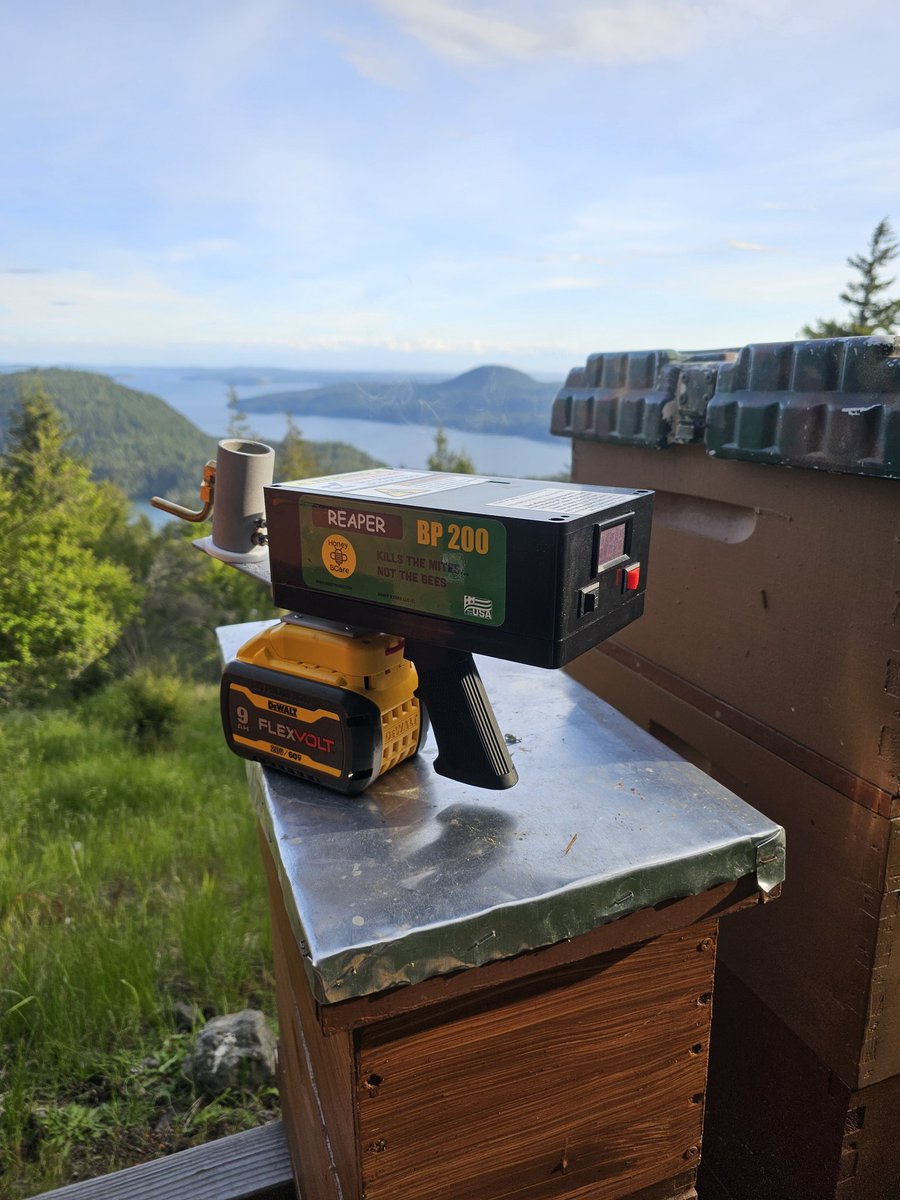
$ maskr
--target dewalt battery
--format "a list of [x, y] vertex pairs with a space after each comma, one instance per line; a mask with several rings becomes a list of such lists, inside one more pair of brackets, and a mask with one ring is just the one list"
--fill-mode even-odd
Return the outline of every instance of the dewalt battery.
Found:
[[427, 717], [415, 693], [418, 683], [415, 665], [404, 657], [404, 640], [399, 636], [365, 631], [331, 622], [289, 617], [248, 640], [224, 671], [221, 686], [221, 714], [227, 742], [234, 753], [347, 794], [359, 793], [383, 773], [416, 753], [427, 733]]

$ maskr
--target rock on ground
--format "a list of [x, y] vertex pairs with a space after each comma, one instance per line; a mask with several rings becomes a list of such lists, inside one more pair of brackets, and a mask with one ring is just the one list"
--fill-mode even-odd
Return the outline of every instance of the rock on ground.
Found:
[[255, 1090], [272, 1084], [275, 1076], [276, 1039], [262, 1012], [251, 1008], [240, 1012], [213, 1018], [199, 1031], [193, 1049], [185, 1061], [184, 1070], [200, 1090], [209, 1095], [217, 1095], [226, 1090]]

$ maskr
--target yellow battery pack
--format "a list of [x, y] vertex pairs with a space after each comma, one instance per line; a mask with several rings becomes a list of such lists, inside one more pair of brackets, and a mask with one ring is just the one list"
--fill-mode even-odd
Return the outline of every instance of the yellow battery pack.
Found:
[[221, 682], [221, 712], [226, 741], [235, 754], [348, 794], [359, 793], [383, 773], [416, 753], [427, 734], [427, 717], [415, 693], [418, 683], [415, 665], [404, 657], [404, 639], [395, 635], [364, 631], [322, 620], [289, 617], [249, 639], [226, 667]]

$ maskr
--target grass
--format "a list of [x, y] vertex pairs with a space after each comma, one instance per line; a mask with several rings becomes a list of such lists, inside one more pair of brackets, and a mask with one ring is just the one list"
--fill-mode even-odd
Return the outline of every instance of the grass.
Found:
[[223, 1095], [211, 1101], [196, 1094], [180, 1069], [193, 1035], [178, 1028], [174, 1006], [179, 1000], [209, 1016], [255, 1005], [272, 1014], [274, 1002], [264, 885], [242, 763], [227, 752], [220, 732], [216, 688], [158, 680], [145, 673], [64, 708], [5, 714], [0, 722], [0, 1063], [0, 1198], [13, 1200], [78, 1179], [104, 1173], [253, 1125], [273, 1116], [278, 1102], [271, 1088], [261, 1095]]

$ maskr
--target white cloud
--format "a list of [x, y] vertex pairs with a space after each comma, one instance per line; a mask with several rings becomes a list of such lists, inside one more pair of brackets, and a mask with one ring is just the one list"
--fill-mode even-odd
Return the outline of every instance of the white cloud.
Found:
[[540, 29], [530, 29], [519, 21], [500, 15], [485, 15], [483, 6], [474, 7], [451, 0], [380, 0], [380, 6], [395, 19], [407, 33], [426, 44], [435, 53], [459, 62], [472, 62], [493, 54], [520, 60], [532, 59], [539, 50], [543, 39]]
[[[497, 0], [489, 6], [477, 0], [376, 0], [379, 7], [405, 31], [438, 55], [463, 64], [506, 59], [524, 62], [567, 58], [606, 65], [676, 60], [703, 43], [784, 17], [777, 0], [682, 0], [602, 0], [588, 4], [583, 0]], [[812, 5], [795, 0], [803, 10]]]
[[0, 276], [0, 304], [6, 304], [13, 315], [2, 323], [3, 340], [28, 339], [37, 328], [45, 336], [77, 341], [95, 339], [115, 341], [123, 337], [133, 338], [136, 329], [151, 323], [155, 334], [164, 337], [183, 337], [186, 330], [200, 328], [215, 321], [214, 304], [170, 286], [149, 270], [126, 270], [117, 275], [72, 270], [47, 272], [26, 276]]
[[[246, 251], [248, 232], [279, 246], [278, 256], [283, 263], [302, 253], [315, 253], [330, 245], [334, 254], [346, 240], [349, 230], [365, 217], [355, 204], [353, 165], [319, 147], [313, 147], [302, 132], [292, 139], [268, 131], [254, 136], [242, 128], [222, 152], [207, 159], [201, 172], [186, 164], [157, 182], [159, 193], [173, 209], [209, 210], [218, 215], [222, 225], [242, 229], [241, 241]], [[203, 251], [226, 253], [227, 239], [212, 238], [190, 243]], [[235, 222], [234, 212], [240, 213], [240, 220]], [[223, 197], [227, 205], [223, 216]]]
[[214, 94], [229, 87], [234, 77], [248, 71], [270, 48], [279, 35], [283, 37], [286, 21], [291, 11], [290, 0], [256, 0], [240, 3], [232, 1], [217, 4], [214, 19], [195, 24], [191, 36], [183, 38], [181, 47], [176, 53], [188, 82]]
[[553, 30], [557, 52], [607, 65], [625, 62], [648, 62], [682, 57], [697, 40], [703, 23], [708, 19], [706, 5], [684, 0], [627, 0], [623, 3], [577, 7]]
[[572, 349], [570, 342], [549, 340], [536, 342], [524, 335], [518, 339], [490, 339], [468, 338], [452, 339], [435, 335], [426, 335], [403, 337], [388, 334], [376, 335], [321, 334], [305, 336], [285, 336], [275, 341], [267, 338], [243, 339], [242, 344], [274, 345], [300, 352], [321, 350], [338, 351], [362, 349], [383, 350], [401, 354], [462, 354], [480, 358], [486, 355], [533, 353], [541, 353]]
[[772, 247], [757, 243], [737, 239], [729, 238], [726, 244], [731, 248], [740, 251], [762, 253], [776, 253], [777, 251]]
[[398, 52], [395, 46], [382, 39], [369, 39], [339, 31], [332, 34], [333, 39], [342, 47], [345, 59], [365, 78], [381, 86], [406, 90], [417, 82], [418, 74], [412, 67], [407, 57]]

